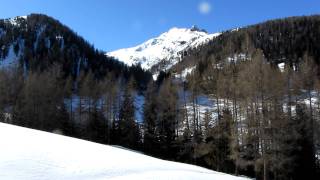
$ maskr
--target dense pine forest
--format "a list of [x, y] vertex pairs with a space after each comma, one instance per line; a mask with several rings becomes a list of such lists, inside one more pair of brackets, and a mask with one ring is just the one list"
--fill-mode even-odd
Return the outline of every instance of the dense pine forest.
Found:
[[[203, 166], [214, 170], [266, 180], [271, 179], [283, 180], [288, 179], [317, 179], [320, 175], [320, 81], [319, 76], [320, 40], [320, 16], [296, 17], [270, 21], [256, 25], [225, 32], [220, 36], [201, 46], [184, 52], [181, 61], [169, 71], [160, 73], [157, 79], [153, 81], [150, 73], [137, 66], [129, 67], [97, 50], [82, 38], [68, 28], [57, 21], [44, 15], [34, 15], [18, 19], [19, 25], [13, 25], [7, 20], [0, 20], [0, 61], [6, 57], [12, 48], [19, 55], [19, 65], [0, 69], [0, 121], [13, 124], [84, 139], [105, 144], [119, 145], [161, 158]], [[199, 104], [199, 96], [204, 96], [214, 103], [203, 111]], [[184, 79], [176, 75], [188, 67], [194, 67], [193, 72]], [[139, 105], [143, 107], [142, 119], [137, 117], [136, 110]], [[137, 97], [143, 97], [144, 103], [136, 103]]]

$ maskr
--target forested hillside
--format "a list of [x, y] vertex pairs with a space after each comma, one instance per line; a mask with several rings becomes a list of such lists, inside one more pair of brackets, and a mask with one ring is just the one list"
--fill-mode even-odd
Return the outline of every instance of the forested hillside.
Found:
[[[208, 67], [206, 63], [212, 62], [213, 60], [222, 61], [232, 58], [241, 59], [249, 58], [254, 49], [260, 49], [263, 51], [264, 55], [269, 62], [273, 64], [276, 64], [284, 62], [292, 66], [300, 62], [303, 57], [306, 53], [314, 58], [318, 65], [320, 61], [320, 56], [319, 51], [320, 47], [319, 43], [320, 25], [320, 16], [316, 15], [312, 16], [292, 17], [283, 19], [271, 20], [264, 23], [236, 29], [224, 32], [219, 36], [201, 47], [190, 49], [184, 52], [184, 57], [179, 66], [177, 65], [178, 70], [182, 67], [199, 64], [203, 67]], [[205, 69], [201, 69], [202, 72]]]
[[[184, 94], [192, 93], [183, 97], [188, 97], [182, 104], [182, 112], [187, 112], [182, 120], [184, 124], [189, 124], [184, 131], [183, 141], [185, 145], [182, 152], [185, 156], [189, 156], [189, 161], [210, 166], [215, 169], [230, 172], [244, 174], [261, 179], [303, 179], [306, 173], [315, 179], [319, 174], [319, 137], [320, 109], [319, 96], [320, 92], [319, 69], [320, 47], [319, 49], [320, 16], [310, 16], [306, 17], [295, 17], [270, 21], [260, 24], [232, 30], [223, 33], [218, 37], [201, 47], [185, 51], [183, 60], [172, 69], [171, 73], [179, 78], [176, 74], [188, 68], [194, 69], [182, 84]], [[198, 101], [200, 95], [204, 95], [213, 102], [213, 106], [202, 107]]]
[[[126, 107], [122, 107], [122, 101], [126, 100], [125, 95], [130, 93], [129, 102], [131, 104], [131, 98], [142, 93], [147, 87], [148, 82], [152, 79], [151, 73], [142, 69], [138, 66], [128, 66], [110, 57], [105, 56], [103, 52], [96, 49], [73, 31], [56, 20], [45, 15], [31, 14], [32, 15], [0, 20], [0, 121], [51, 132], [58, 132], [67, 135], [104, 143], [114, 142], [111, 138], [111, 128], [115, 127], [114, 122], [124, 115]], [[133, 125], [137, 127], [135, 132], [139, 132], [138, 124], [132, 120]], [[129, 113], [130, 118], [134, 120], [133, 115]]]
[[124, 78], [128, 79], [133, 75], [137, 81], [146, 84], [150, 78], [147, 73], [144, 76], [142, 69], [138, 67], [129, 67], [118, 61], [110, 57], [106, 57], [103, 52], [96, 49], [81, 37], [60, 22], [48, 16], [39, 14], [32, 14], [28, 16], [24, 16], [8, 19], [0, 20], [0, 67], [17, 66], [21, 67], [26, 74], [29, 71], [45, 71], [53, 65], [59, 65], [64, 77], [72, 76], [74, 79], [78, 77], [82, 71], [86, 73], [90, 71], [95, 75], [95, 78], [102, 79], [108, 74], [112, 74], [117, 77], [123, 76]]

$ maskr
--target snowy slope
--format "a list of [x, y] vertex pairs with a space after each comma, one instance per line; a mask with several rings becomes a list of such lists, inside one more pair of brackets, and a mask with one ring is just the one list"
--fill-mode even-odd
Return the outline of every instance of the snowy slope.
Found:
[[17, 55], [14, 51], [14, 46], [12, 45], [10, 45], [8, 53], [6, 57], [4, 58], [0, 58], [0, 69], [4, 68], [8, 68], [16, 65], [19, 63], [19, 57], [20, 59], [21, 50]]
[[174, 65], [179, 62], [181, 56], [181, 52], [189, 48], [193, 48], [198, 46], [220, 35], [220, 33], [213, 34], [209, 34], [194, 27], [190, 29], [182, 28], [173, 28], [157, 37], [149, 40], [135, 47], [124, 49], [122, 49], [108, 53], [107, 54], [108, 56], [112, 56], [129, 65], [137, 64], [141, 64], [141, 67], [149, 70], [156, 67], [156, 69], [152, 71], [155, 75], [159, 70], [166, 70], [170, 68]]
[[228, 180], [239, 179], [246, 179], [216, 172], [203, 168], [191, 165], [166, 161], [154, 158], [148, 156], [123, 149], [110, 146], [102, 145], [86, 141], [43, 132], [15, 126], [0, 123], [0, 179], [13, 180], [26, 180], [30, 179], [34, 180], [41, 179], [52, 180], [61, 179], [68, 180], [73, 179], [77, 180], [86, 179], [172, 179], [208, 179], [212, 180], [217, 179]]

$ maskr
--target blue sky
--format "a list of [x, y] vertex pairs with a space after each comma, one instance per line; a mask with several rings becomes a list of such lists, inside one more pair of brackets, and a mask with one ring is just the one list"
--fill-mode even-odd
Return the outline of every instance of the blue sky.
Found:
[[173, 27], [189, 27], [196, 25], [212, 33], [237, 27], [249, 25], [271, 19], [292, 16], [316, 14], [320, 14], [320, 0], [0, 0], [0, 18], [5, 18], [34, 13], [42, 13], [53, 17], [70, 27], [100, 50], [108, 51], [133, 46], [153, 37], [157, 36]]

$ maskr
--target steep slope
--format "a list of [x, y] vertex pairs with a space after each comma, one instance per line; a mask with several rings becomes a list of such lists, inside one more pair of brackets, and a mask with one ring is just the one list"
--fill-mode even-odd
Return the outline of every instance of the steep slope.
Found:
[[[27, 27], [22, 25], [23, 23], [24, 25], [27, 20], [27, 16], [18, 16], [18, 17], [2, 20], [0, 20], [0, 68], [5, 68], [18, 65], [19, 61], [23, 54], [24, 48], [24, 40], [20, 38], [15, 39], [14, 36], [15, 33], [13, 33], [10, 30], [21, 28], [21, 29], [25, 29]], [[10, 37], [14, 37], [11, 40]]]
[[222, 179], [227, 180], [246, 179], [216, 172], [203, 168], [191, 165], [184, 164], [166, 161], [154, 158], [124, 149], [102, 145], [81, 140], [43, 132], [0, 123], [0, 177], [3, 179], [10, 179], [14, 180], [25, 179], [31, 179], [35, 180], [40, 179], [78, 179], [151, 179]]
[[184, 69], [197, 66], [198, 70], [202, 73], [210, 67], [209, 63], [214, 61], [225, 64], [231, 61], [243, 60], [250, 59], [250, 57], [256, 49], [261, 49], [266, 59], [273, 64], [282, 67], [285, 65], [289, 65], [293, 67], [297, 66], [301, 61], [305, 55], [311, 56], [318, 65], [320, 62], [320, 15], [315, 15], [313, 16], [306, 16], [294, 17], [272, 20], [258, 24], [224, 32], [217, 38], [213, 39], [201, 47], [190, 49], [182, 59], [172, 70], [172, 72], [179, 72], [184, 70]]
[[[106, 57], [103, 52], [96, 49], [85, 40], [69, 28], [58, 21], [45, 15], [37, 14], [32, 14], [30, 15], [0, 20], [0, 68], [5, 68], [18, 65], [26, 71], [29, 70], [38, 70], [42, 71], [54, 64], [59, 65], [66, 76], [71, 75], [75, 78], [80, 75], [80, 71], [89, 72], [87, 71], [92, 71], [96, 77], [103, 78], [107, 73], [111, 73], [117, 77], [122, 76], [129, 77], [135, 71], [143, 72], [136, 68], [129, 68], [124, 64], [110, 57]], [[145, 74], [145, 77], [151, 76]]]
[[190, 29], [180, 28], [173, 28], [157, 37], [149, 40], [135, 47], [130, 48], [126, 49], [122, 49], [112, 52], [107, 53], [108, 56], [112, 56], [129, 65], [140, 64], [143, 69], [151, 70], [153, 74], [157, 74], [161, 70], [165, 71], [169, 69], [174, 65], [179, 62], [182, 56], [184, 51], [190, 48], [194, 48], [211, 40], [216, 37], [220, 35], [220, 33], [213, 34], [209, 34], [204, 31], [197, 28], [198, 27], [194, 27]]

